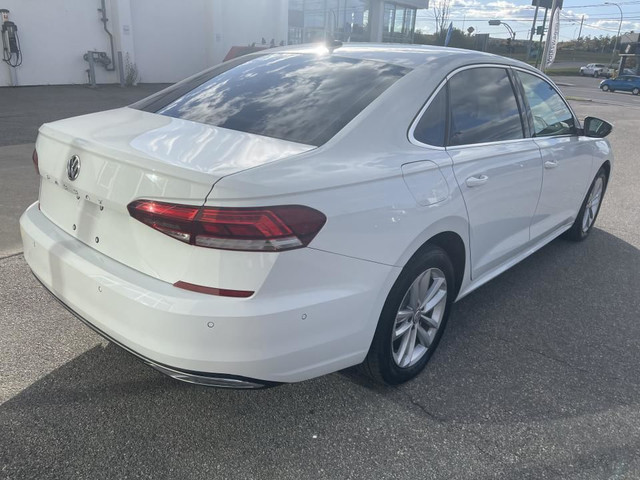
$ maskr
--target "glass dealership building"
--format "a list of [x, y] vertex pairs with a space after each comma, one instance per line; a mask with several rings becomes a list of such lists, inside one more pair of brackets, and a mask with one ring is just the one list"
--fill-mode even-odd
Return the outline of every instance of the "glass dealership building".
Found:
[[405, 0], [395, 1], [373, 0], [288, 0], [288, 44], [308, 43], [323, 40], [326, 34], [332, 34], [335, 39], [347, 42], [380, 42], [411, 43], [414, 36], [417, 10], [428, 8], [428, 0]]

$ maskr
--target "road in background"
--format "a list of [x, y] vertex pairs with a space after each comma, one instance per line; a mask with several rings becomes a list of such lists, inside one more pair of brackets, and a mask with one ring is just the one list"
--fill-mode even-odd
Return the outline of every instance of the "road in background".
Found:
[[617, 112], [617, 116], [634, 115], [637, 119], [637, 110], [640, 109], [640, 95], [635, 96], [628, 92], [623, 92], [617, 91], [613, 93], [600, 90], [599, 85], [605, 79], [599, 78], [575, 76], [553, 76], [552, 79], [572, 101], [582, 101], [595, 102], [599, 104], [623, 107], [625, 108]]
[[[414, 381], [394, 389], [375, 386], [351, 370], [300, 383], [262, 391], [226, 391], [187, 385], [165, 378], [120, 349], [103, 341], [65, 311], [36, 283], [20, 254], [0, 260], [0, 479], [223, 478], [288, 478], [559, 479], [640, 479], [640, 237], [639, 99], [625, 94], [604, 94], [573, 77], [559, 80], [566, 94], [595, 101], [571, 101], [579, 116], [595, 115], [616, 124], [611, 140], [617, 159], [601, 213], [590, 239], [578, 244], [557, 240], [456, 304], [446, 333], [425, 372]], [[25, 153], [6, 164], [8, 150], [0, 150], [2, 212], [13, 199], [5, 191], [30, 192], [17, 197], [35, 201], [35, 177], [26, 146]], [[620, 98], [632, 108], [621, 108], [607, 100]], [[1, 222], [17, 222], [17, 211]], [[65, 102], [76, 101], [72, 91]], [[34, 140], [18, 136], [23, 144]]]

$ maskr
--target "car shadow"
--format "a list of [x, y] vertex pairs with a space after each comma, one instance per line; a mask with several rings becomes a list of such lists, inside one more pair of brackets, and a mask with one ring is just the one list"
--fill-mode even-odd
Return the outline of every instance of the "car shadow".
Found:
[[[548, 440], [562, 446], [563, 439], [531, 436], [522, 431], [534, 427], [547, 434], [563, 421], [637, 406], [640, 383], [636, 368], [640, 363], [640, 295], [640, 250], [615, 236], [596, 228], [588, 240], [577, 244], [558, 239], [455, 305], [444, 339], [422, 376], [398, 388], [376, 386], [353, 369], [301, 383], [254, 391], [213, 389], [185, 384], [164, 377], [114, 345], [96, 346], [65, 364], [0, 405], [0, 465], [15, 477], [110, 478], [133, 476], [154, 477], [153, 471], [167, 471], [167, 477], [203, 476], [228, 478], [235, 471], [244, 479], [278, 471], [280, 463], [288, 461], [299, 469], [283, 476], [318, 476], [329, 460], [339, 462], [363, 453], [376, 465], [377, 443], [388, 438], [411, 438], [426, 433], [463, 442], [469, 436], [508, 457], [510, 450]], [[492, 428], [507, 428], [493, 439]], [[617, 452], [630, 452], [635, 448], [628, 445]], [[597, 435], [598, 426], [583, 431]]]
[[[640, 364], [640, 250], [615, 236], [596, 228], [585, 242], [575, 243], [559, 238], [454, 305], [447, 329], [438, 348], [423, 374], [400, 388], [434, 416], [445, 423], [512, 423], [565, 418], [627, 405], [635, 405], [640, 387], [638, 368]], [[371, 384], [352, 372], [365, 387]]]

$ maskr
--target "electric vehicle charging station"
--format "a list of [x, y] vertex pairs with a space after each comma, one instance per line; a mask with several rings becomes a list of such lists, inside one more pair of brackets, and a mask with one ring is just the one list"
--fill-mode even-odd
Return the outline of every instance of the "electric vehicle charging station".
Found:
[[0, 9], [0, 34], [2, 38], [2, 60], [9, 67], [11, 82], [12, 86], [17, 86], [17, 77], [16, 68], [21, 65], [23, 60], [18, 32], [18, 28], [16, 24], [9, 20], [10, 11], [6, 9]]

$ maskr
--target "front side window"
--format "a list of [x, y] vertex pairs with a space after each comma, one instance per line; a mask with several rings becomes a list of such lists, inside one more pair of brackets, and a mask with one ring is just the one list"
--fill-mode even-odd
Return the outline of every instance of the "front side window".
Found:
[[537, 76], [519, 71], [515, 72], [523, 85], [525, 96], [530, 108], [533, 119], [534, 137], [564, 135], [575, 133], [576, 127], [574, 116], [562, 98], [557, 92], [549, 83]]
[[449, 83], [450, 110], [449, 145], [453, 146], [520, 139], [524, 137], [524, 133], [519, 108], [509, 76], [505, 68], [484, 67], [465, 70], [453, 76]]
[[238, 59], [238, 64], [213, 71], [208, 77], [200, 78], [195, 86], [190, 84], [176, 95], [175, 88], [134, 105], [133, 107], [172, 117], [244, 132], [267, 136], [304, 144], [319, 146], [330, 139], [391, 85], [411, 70], [386, 63], [342, 57], [335, 55], [320, 56], [313, 54], [286, 54], [282, 53]]

